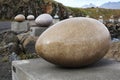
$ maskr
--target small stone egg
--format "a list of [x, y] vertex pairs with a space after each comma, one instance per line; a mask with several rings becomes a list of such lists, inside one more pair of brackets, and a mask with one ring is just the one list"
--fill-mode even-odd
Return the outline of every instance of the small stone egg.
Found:
[[18, 22], [23, 22], [25, 20], [25, 16], [23, 14], [19, 14], [13, 19]]
[[27, 20], [34, 20], [35, 19], [34, 15], [28, 15], [27, 18]]
[[38, 16], [35, 20], [35, 22], [38, 26], [43, 27], [48, 27], [52, 24], [53, 20], [52, 16], [48, 14], [42, 14]]

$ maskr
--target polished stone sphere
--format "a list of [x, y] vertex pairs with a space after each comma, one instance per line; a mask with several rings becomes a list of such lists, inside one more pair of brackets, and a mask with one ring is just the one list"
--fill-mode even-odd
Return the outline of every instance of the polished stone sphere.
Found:
[[78, 17], [76, 18], [72, 18], [64, 20], [55, 24], [49, 28], [44, 32], [43, 33], [38, 39], [35, 46], [37, 53], [43, 58], [48, 61], [57, 65], [63, 66], [66, 67], [79, 67], [86, 66], [90, 64], [94, 63], [101, 59], [107, 52], [109, 48], [111, 41], [110, 34], [107, 28], [102, 23], [97, 20], [90, 18], [82, 17]]
[[23, 22], [25, 20], [25, 16], [22, 14], [17, 14], [19, 15], [15, 16], [14, 20], [18, 22]]
[[41, 27], [48, 27], [52, 24], [53, 20], [52, 16], [48, 14], [42, 14], [38, 16], [35, 20], [36, 24]]
[[34, 15], [28, 15], [27, 18], [27, 20], [34, 20], [35, 19]]

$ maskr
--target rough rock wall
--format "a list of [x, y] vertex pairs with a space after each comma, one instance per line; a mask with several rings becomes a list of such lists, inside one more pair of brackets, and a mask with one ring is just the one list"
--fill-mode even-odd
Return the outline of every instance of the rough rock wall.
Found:
[[58, 9], [58, 13], [60, 14], [58, 14], [60, 17], [60, 19], [63, 19], [68, 17], [68, 12], [66, 8], [67, 7], [65, 7], [61, 4], [51, 0], [0, 0], [0, 19], [12, 19], [18, 14], [24, 14], [26, 16], [30, 14], [32, 14], [36, 16], [37, 16], [43, 13], [48, 13], [52, 15], [53, 17]]

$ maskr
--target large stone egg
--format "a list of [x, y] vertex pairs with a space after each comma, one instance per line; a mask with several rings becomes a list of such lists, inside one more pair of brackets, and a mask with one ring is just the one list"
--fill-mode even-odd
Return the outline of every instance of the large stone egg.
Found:
[[43, 33], [38, 39], [36, 43], [36, 50], [39, 55], [46, 60], [57, 65], [63, 66], [66, 67], [77, 67], [86, 66], [93, 63], [97, 62], [99, 60], [105, 55], [109, 48], [111, 41], [110, 35], [108, 29], [100, 22], [96, 20], [91, 18], [79, 17], [77, 18], [72, 18], [64, 20], [55, 24], [49, 28], [44, 32]]
[[22, 14], [17, 14], [19, 15], [15, 16], [14, 20], [18, 22], [23, 22], [25, 20], [25, 16]]
[[52, 24], [53, 20], [52, 16], [48, 14], [42, 14], [38, 16], [35, 20], [36, 24], [39, 26], [44, 27], [48, 27]]
[[35, 19], [34, 15], [28, 15], [27, 18], [27, 20], [34, 20]]

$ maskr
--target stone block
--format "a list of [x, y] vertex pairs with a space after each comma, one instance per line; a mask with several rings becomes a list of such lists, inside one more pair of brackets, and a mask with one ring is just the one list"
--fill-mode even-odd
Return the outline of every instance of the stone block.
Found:
[[23, 21], [25, 22], [12, 22], [11, 25], [11, 30], [19, 33], [20, 32], [28, 31], [29, 27], [28, 26], [28, 21]]
[[30, 35], [33, 36], [37, 36], [35, 37], [40, 36], [40, 34], [41, 34], [49, 27], [39, 27], [35, 26], [37, 27], [30, 27]]
[[73, 69], [72, 67], [72, 69], [68, 68], [64, 68], [56, 66], [40, 58], [40, 59], [25, 60], [15, 61], [12, 62], [12, 79], [15, 80], [119, 80], [120, 78], [120, 63], [115, 61], [111, 60], [102, 59], [102, 60], [98, 62], [93, 65], [88, 66], [86, 67]]
[[33, 20], [28, 20], [28, 26], [31, 27], [35, 27], [36, 25], [35, 21]]
[[102, 23], [105, 21], [102, 19], [97, 19]]
[[59, 22], [61, 20], [57, 19], [53, 19], [53, 24], [55, 24]]

